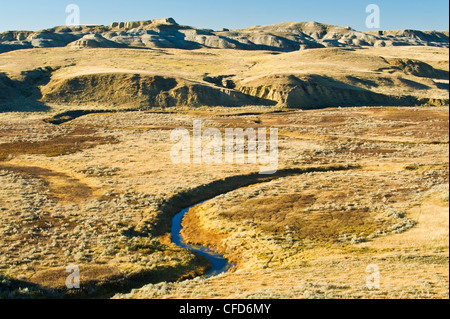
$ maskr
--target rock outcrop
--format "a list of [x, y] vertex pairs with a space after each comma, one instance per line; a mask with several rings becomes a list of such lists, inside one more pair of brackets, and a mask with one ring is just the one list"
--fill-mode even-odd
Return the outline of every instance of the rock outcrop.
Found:
[[449, 35], [448, 31], [439, 32], [435, 31], [417, 31], [413, 30], [393, 31], [360, 32], [348, 27], [331, 26], [315, 22], [307, 22], [297, 23], [291, 22], [265, 26], [257, 26], [239, 30], [223, 29], [219, 31], [189, 27], [180, 25], [172, 18], [145, 21], [123, 22], [115, 22], [108, 26], [62, 26], [36, 32], [26, 31], [10, 31], [0, 34], [0, 53], [21, 49], [68, 46], [78, 48], [114, 48], [118, 47], [141, 48], [168, 48], [189, 49], [208, 48], [254, 50], [263, 50], [288, 52], [313, 48], [336, 47], [347, 47], [358, 48], [368, 46], [407, 46], [411, 45], [449, 47]]
[[115, 73], [81, 75], [58, 80], [52, 80], [43, 89], [41, 102], [54, 104], [80, 106], [84, 105], [99, 106], [107, 106], [118, 109], [140, 109], [161, 108], [181, 106], [227, 106], [236, 107], [250, 105], [282, 106], [305, 109], [325, 107], [383, 105], [422, 105], [426, 104], [437, 105], [448, 104], [448, 100], [419, 99], [412, 96], [392, 96], [377, 93], [323, 76], [313, 75], [302, 76], [286, 75], [273, 75], [241, 83], [234, 89], [223, 87], [225, 83], [209, 84], [205, 82], [197, 82], [185, 79], [139, 74]]
[[236, 90], [217, 87], [203, 83], [198, 83], [184, 79], [136, 74], [116, 73], [109, 74], [93, 74], [83, 75], [61, 80], [51, 81], [43, 91], [42, 102], [72, 105], [104, 105], [117, 106], [117, 108], [129, 108], [146, 109], [156, 107], [160, 108], [186, 105], [193, 106], [240, 106], [258, 104], [277, 104], [275, 102], [248, 95]]
[[86, 35], [82, 38], [71, 43], [67, 46], [74, 48], [114, 48], [125, 47], [121, 44], [113, 41], [111, 41], [105, 38], [99, 34], [93, 33], [95, 34], [90, 34]]
[[[224, 29], [217, 31], [181, 26], [170, 18], [122, 23], [117, 22], [107, 26], [91, 26], [57, 27], [37, 32], [13, 31], [0, 34], [0, 53], [22, 49], [64, 47], [59, 50], [22, 50], [0, 55], [0, 64], [5, 67], [0, 72], [0, 110], [15, 110], [24, 106], [29, 110], [44, 110], [53, 104], [83, 108], [93, 106], [104, 109], [143, 109], [175, 107], [264, 105], [305, 109], [342, 106], [415, 105], [448, 105], [448, 59], [444, 48], [448, 48], [448, 32], [400, 31], [359, 32], [349, 27], [331, 26], [314, 22], [284, 23], [268, 26], [257, 26], [241, 30]], [[414, 54], [407, 48], [398, 49], [398, 45], [435, 46]], [[393, 49], [357, 49], [376, 46], [393, 46]], [[258, 52], [246, 52], [245, 50], [262, 50]]]
[[307, 109], [311, 108], [349, 106], [380, 105], [414, 105], [418, 103], [417, 99], [413, 97], [399, 97], [380, 94], [327, 77], [316, 75], [299, 76], [289, 75], [271, 75], [241, 84], [240, 90], [245, 94], [258, 97], [264, 100], [275, 101], [278, 105], [296, 108]]

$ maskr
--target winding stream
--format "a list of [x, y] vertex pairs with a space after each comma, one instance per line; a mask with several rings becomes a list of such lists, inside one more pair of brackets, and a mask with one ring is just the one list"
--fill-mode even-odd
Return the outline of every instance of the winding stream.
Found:
[[192, 208], [202, 204], [202, 202], [195, 205], [182, 210], [173, 218], [171, 231], [172, 239], [173, 243], [182, 248], [187, 249], [197, 254], [206, 257], [210, 261], [211, 265], [211, 269], [205, 273], [205, 277], [208, 278], [216, 276], [220, 274], [228, 271], [232, 266], [223, 256], [211, 250], [210, 248], [201, 246], [194, 246], [186, 244], [180, 233], [182, 229], [182, 221], [186, 213]]
[[[275, 174], [269, 177], [261, 178], [261, 174], [255, 173], [245, 176], [234, 176], [197, 188], [197, 191], [201, 191], [206, 192], [212, 188], [220, 188], [222, 193], [233, 191], [240, 188], [272, 181], [284, 177], [298, 175], [313, 172], [344, 171], [360, 168], [360, 166], [347, 165], [343, 166], [339, 166], [319, 167], [312, 167], [303, 169], [296, 168], [280, 170]], [[205, 200], [182, 210], [172, 219], [171, 234], [173, 243], [180, 247], [191, 251], [207, 258], [211, 264], [211, 269], [205, 273], [205, 278], [213, 277], [228, 271], [232, 266], [224, 256], [212, 251], [209, 247], [187, 245], [181, 235], [182, 226], [181, 223], [186, 213], [192, 208], [200, 205], [208, 200]], [[209, 198], [211, 199], [221, 194], [210, 194]]]

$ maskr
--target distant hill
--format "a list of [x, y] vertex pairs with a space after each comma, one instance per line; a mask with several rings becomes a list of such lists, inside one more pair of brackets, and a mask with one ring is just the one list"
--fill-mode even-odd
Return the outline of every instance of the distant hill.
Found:
[[405, 30], [391, 31], [359, 32], [349, 27], [332, 26], [315, 22], [288, 22], [266, 26], [256, 26], [245, 29], [235, 30], [224, 29], [217, 31], [180, 25], [171, 18], [144, 21], [126, 22], [115, 22], [108, 26], [94, 25], [72, 26], [61, 26], [35, 32], [31, 31], [9, 31], [0, 34], [0, 53], [23, 49], [52, 47], [97, 48], [158, 48], [193, 49], [206, 48], [252, 50], [262, 50], [284, 52], [289, 52], [314, 48], [339, 47], [359, 48], [366, 47], [411, 46], [411, 45], [422, 46], [449, 47], [449, 32]]
[[0, 98], [0, 111], [45, 111], [56, 105], [68, 110], [96, 109], [109, 110], [147, 109], [172, 107], [225, 106], [236, 107], [248, 105], [259, 105], [307, 109], [344, 106], [413, 105], [448, 105], [449, 93], [448, 32], [401, 30], [397, 31], [359, 32], [347, 27], [340, 27], [311, 22], [294, 23], [290, 22], [266, 26], [256, 26], [245, 29], [213, 31], [183, 26], [170, 18], [165, 19], [133, 22], [119, 22], [106, 26], [57, 27], [37, 32], [13, 31], [0, 34]]

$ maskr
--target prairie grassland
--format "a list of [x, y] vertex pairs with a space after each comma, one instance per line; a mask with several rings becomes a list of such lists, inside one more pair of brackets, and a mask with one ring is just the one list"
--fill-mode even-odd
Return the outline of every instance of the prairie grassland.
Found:
[[[223, 298], [236, 297], [341, 298], [448, 297], [448, 107], [432, 108], [355, 108], [273, 112], [269, 108], [250, 107], [246, 108], [185, 109], [172, 112], [138, 112], [90, 114], [58, 126], [43, 122], [48, 113], [5, 113], [0, 115], [0, 217], [0, 272], [3, 282], [1, 297], [26, 297], [72, 294], [64, 288], [66, 265], [80, 265], [83, 293], [93, 296], [110, 296], [119, 291], [117, 298]], [[184, 127], [191, 130], [194, 119], [200, 119], [204, 128], [253, 127], [279, 127], [280, 169], [354, 165], [358, 168], [346, 171], [315, 172], [287, 177], [220, 195], [190, 213], [185, 222], [185, 234], [191, 241], [211, 244], [237, 265], [231, 272], [215, 278], [175, 281], [201, 274], [205, 268], [204, 260], [173, 245], [161, 221], [170, 219], [172, 212], [166, 204], [180, 194], [192, 194], [190, 198], [179, 198], [177, 205], [190, 205], [202, 197], [196, 188], [228, 177], [245, 175], [260, 171], [255, 164], [173, 164], [170, 159], [170, 133], [173, 128]], [[368, 264], [377, 264], [381, 272], [381, 289], [369, 291], [365, 286]]]
[[[448, 103], [448, 49], [427, 47], [344, 49], [325, 48], [287, 53], [217, 49], [182, 50], [172, 49], [76, 49], [68, 47], [21, 50], [0, 54], [0, 275], [0, 298], [69, 296], [116, 297], [168, 298], [179, 297], [335, 297], [448, 297], [448, 168], [449, 118], [448, 107], [383, 107], [333, 108], [304, 111], [285, 107], [320, 102], [334, 106], [363, 103], [382, 104], [379, 94], [391, 97], [393, 104], [407, 96], [421, 105], [440, 105]], [[290, 172], [277, 179], [258, 179], [259, 164], [173, 164], [170, 157], [172, 129], [181, 128], [192, 131], [193, 120], [202, 120], [202, 128], [279, 128], [279, 171]], [[212, 199], [186, 216], [184, 234], [191, 241], [213, 246], [237, 265], [233, 271], [217, 278], [180, 281], [201, 275], [208, 266], [203, 259], [173, 245], [169, 234], [171, 217], [179, 210], [207, 199]], [[82, 291], [68, 291], [65, 287], [66, 265], [80, 265]], [[381, 272], [381, 290], [365, 290], [366, 266], [377, 263]], [[191, 105], [216, 105], [218, 96], [230, 105], [259, 102], [264, 105], [229, 108]], [[71, 118], [66, 111], [86, 112]], [[151, 106], [158, 99], [160, 107]]]
[[[149, 105], [143, 92], [132, 85], [132, 79], [142, 77], [151, 82], [151, 77], [162, 77], [172, 80], [174, 86], [183, 85], [188, 89], [200, 84], [206, 91], [201, 94], [210, 95], [225, 87], [204, 80], [208, 77], [229, 79], [237, 90], [232, 90], [237, 97], [244, 92], [260, 98], [272, 100], [275, 104], [285, 103], [283, 96], [287, 95], [296, 78], [322, 85], [330, 90], [323, 90], [321, 99], [329, 99], [330, 103], [338, 97], [332, 88], [351, 89], [353, 95], [363, 92], [370, 92], [396, 97], [412, 96], [419, 99], [424, 98], [434, 105], [443, 105], [438, 100], [448, 99], [448, 49], [428, 47], [406, 48], [373, 48], [353, 50], [331, 48], [308, 50], [280, 54], [267, 51], [248, 51], [217, 49], [184, 50], [170, 49], [161, 50], [44, 48], [9, 52], [0, 55], [0, 70], [10, 81], [32, 83], [33, 87], [27, 87], [29, 97], [49, 107], [49, 111], [76, 109], [105, 109], [114, 110], [126, 108], [142, 109]], [[24, 100], [19, 99], [17, 103], [8, 101], [12, 110], [18, 106], [23, 107]], [[191, 105], [187, 102], [176, 105]]]
[[[403, 192], [407, 191], [409, 196], [391, 197], [385, 203], [367, 196], [359, 197], [366, 190], [362, 187], [358, 188], [357, 180], [364, 176], [371, 182], [375, 182], [373, 172], [361, 170], [353, 173], [335, 173], [288, 178], [230, 193], [213, 200], [188, 213], [197, 216], [197, 224], [189, 224], [192, 218], [185, 218], [185, 236], [195, 243], [214, 245], [238, 266], [234, 271], [212, 279], [200, 279], [171, 284], [149, 285], [126, 296], [139, 298], [448, 298], [448, 182], [442, 184], [438, 182], [426, 192], [415, 189], [416, 181], [410, 172], [388, 172], [394, 180], [404, 183]], [[307, 212], [292, 208], [282, 195], [285, 192], [305, 192], [305, 181], [313, 181], [307, 189], [326, 198], [328, 203], [301, 206]], [[342, 187], [337, 180], [348, 183], [350, 178], [356, 187], [347, 189], [347, 200], [340, 202], [329, 196], [331, 189]], [[368, 289], [365, 282], [369, 275], [366, 270], [369, 265], [376, 265], [380, 271], [380, 289]], [[267, 206], [273, 214], [266, 214], [265, 218], [285, 218], [280, 222], [265, 222], [259, 217]], [[343, 215], [358, 215], [362, 217], [352, 223], [351, 219], [332, 216], [335, 209]], [[254, 198], [267, 198], [270, 204], [253, 206]], [[377, 195], [388, 195], [392, 186], [380, 183], [383, 187]], [[209, 234], [218, 233], [213, 239], [191, 234], [205, 233]], [[381, 225], [374, 233], [370, 222]], [[290, 212], [288, 216], [282, 214], [282, 210]], [[364, 222], [366, 215], [372, 220]], [[297, 223], [307, 229], [294, 225], [288, 226]], [[273, 225], [281, 227], [273, 230]], [[329, 236], [334, 229], [334, 237]], [[278, 210], [272, 208], [279, 204]]]

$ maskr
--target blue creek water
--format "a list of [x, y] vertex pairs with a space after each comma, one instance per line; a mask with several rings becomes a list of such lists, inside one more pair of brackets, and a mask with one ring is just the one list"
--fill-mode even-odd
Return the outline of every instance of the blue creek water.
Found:
[[182, 226], [181, 224], [184, 217], [187, 212], [192, 208], [201, 204], [200, 202], [199, 204], [186, 208], [181, 211], [173, 218], [171, 231], [172, 239], [173, 243], [182, 248], [187, 249], [199, 255], [206, 257], [210, 261], [211, 265], [211, 269], [206, 272], [204, 276], [207, 278], [216, 276], [222, 273], [226, 272], [232, 267], [229, 263], [226, 258], [207, 247], [199, 246], [194, 246], [186, 244], [183, 239], [181, 235]]

